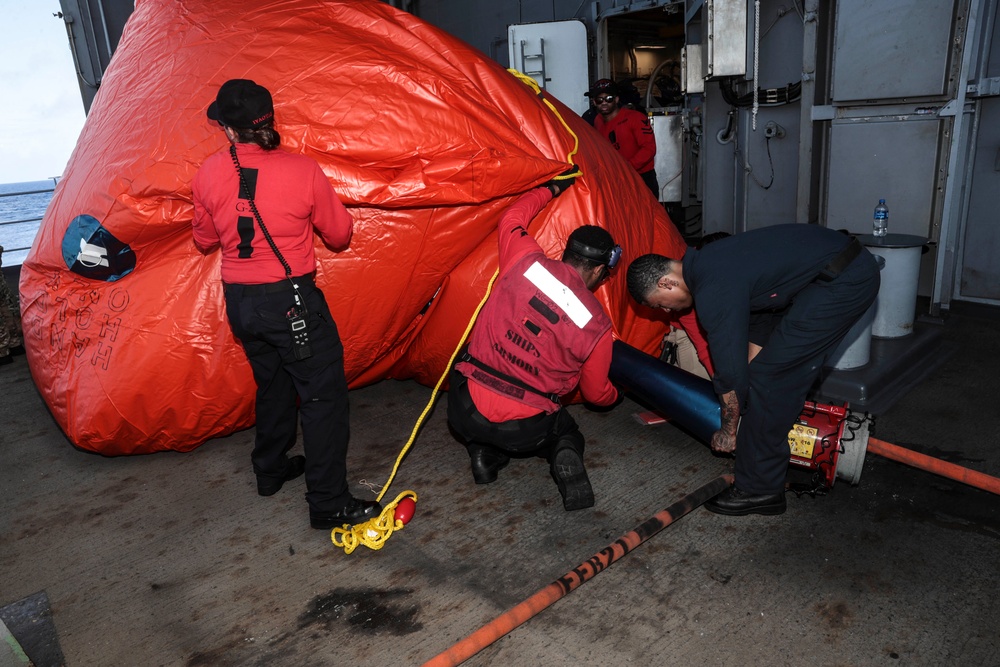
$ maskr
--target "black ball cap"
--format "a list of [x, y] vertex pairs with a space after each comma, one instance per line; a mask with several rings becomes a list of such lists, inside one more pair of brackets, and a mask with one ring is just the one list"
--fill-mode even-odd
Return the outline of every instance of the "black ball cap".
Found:
[[221, 85], [215, 101], [207, 108], [207, 115], [209, 119], [237, 129], [257, 129], [273, 121], [274, 113], [272, 96], [268, 90], [251, 80], [241, 79], [232, 79]]
[[618, 89], [616, 84], [612, 80], [604, 78], [598, 80], [593, 83], [589, 91], [584, 95], [588, 97], [596, 97], [602, 94], [609, 94], [614, 96], [618, 96]]

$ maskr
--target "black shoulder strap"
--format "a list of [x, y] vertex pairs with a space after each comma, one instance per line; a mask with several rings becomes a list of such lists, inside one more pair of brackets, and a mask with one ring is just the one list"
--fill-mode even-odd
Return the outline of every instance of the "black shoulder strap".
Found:
[[236, 169], [240, 182], [243, 191], [246, 195], [249, 206], [254, 216], [260, 227], [265, 238], [281, 264], [286, 274], [286, 278], [291, 279], [291, 268], [277, 247], [265, 225], [259, 213], [253, 196], [252, 196], [240, 163], [238, 159], [235, 145], [230, 144], [230, 155]]

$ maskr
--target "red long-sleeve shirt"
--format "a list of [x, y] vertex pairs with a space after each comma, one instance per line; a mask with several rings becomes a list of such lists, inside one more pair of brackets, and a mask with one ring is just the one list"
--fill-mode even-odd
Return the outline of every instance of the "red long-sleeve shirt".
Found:
[[598, 115], [595, 119], [594, 127], [613, 144], [622, 156], [641, 174], [654, 169], [654, 161], [656, 150], [655, 138], [648, 118], [645, 114], [623, 106], [610, 121], [606, 121], [602, 115]]
[[[314, 228], [328, 246], [337, 249], [347, 247], [352, 234], [353, 221], [317, 163], [309, 157], [290, 153], [281, 149], [265, 150], [255, 144], [241, 143], [237, 145], [237, 155], [245, 173], [257, 208], [273, 240], [297, 277], [315, 271]], [[222, 245], [222, 280], [228, 283], [259, 284], [276, 282], [285, 278], [285, 271], [260, 229], [246, 200], [240, 198], [240, 181], [228, 149], [208, 157], [198, 171], [192, 184], [195, 211], [192, 228], [195, 245], [205, 252]]]
[[[536, 188], [522, 196], [505, 211], [498, 225], [499, 259], [499, 268], [501, 276], [520, 259], [530, 253], [543, 253], [542, 249], [526, 229], [531, 220], [553, 197], [548, 188]], [[609, 330], [598, 341], [593, 351], [580, 369], [579, 387], [584, 399], [596, 405], [609, 405], [617, 399], [618, 392], [608, 379], [612, 355], [612, 335]], [[468, 385], [472, 399], [480, 413], [493, 423], [528, 417], [540, 413], [538, 409], [495, 392], [471, 380]]]

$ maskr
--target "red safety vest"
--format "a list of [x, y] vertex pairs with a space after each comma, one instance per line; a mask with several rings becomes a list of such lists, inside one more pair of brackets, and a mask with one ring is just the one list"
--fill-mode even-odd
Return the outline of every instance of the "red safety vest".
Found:
[[499, 374], [493, 374], [469, 362], [460, 362], [456, 367], [460, 373], [496, 392], [548, 413], [558, 411], [560, 404], [497, 376], [507, 375], [543, 394], [566, 395], [578, 385], [581, 368], [602, 336], [611, 328], [611, 322], [594, 296], [586, 287], [577, 271], [563, 262], [549, 259], [540, 253], [531, 253], [515, 263], [500, 280], [477, 320], [469, 345], [469, 355]]

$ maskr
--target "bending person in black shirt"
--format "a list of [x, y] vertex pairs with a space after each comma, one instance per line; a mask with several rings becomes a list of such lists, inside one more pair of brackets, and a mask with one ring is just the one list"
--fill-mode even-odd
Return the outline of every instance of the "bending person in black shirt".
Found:
[[[722, 408], [721, 429], [713, 435], [711, 446], [715, 452], [735, 452], [735, 484], [705, 505], [718, 514], [779, 514], [785, 511], [784, 485], [789, 457], [787, 434], [800, 413], [807, 394], [836, 347], [874, 301], [879, 287], [879, 271], [875, 259], [856, 239], [827, 228], [803, 224], [786, 224], [758, 229], [716, 241], [699, 250], [689, 249], [680, 261], [651, 253], [638, 258], [629, 266], [627, 278], [630, 294], [641, 304], [670, 311], [696, 307], [697, 318], [706, 332], [714, 370], [713, 384]], [[760, 331], [760, 322], [770, 322], [769, 332]]]

